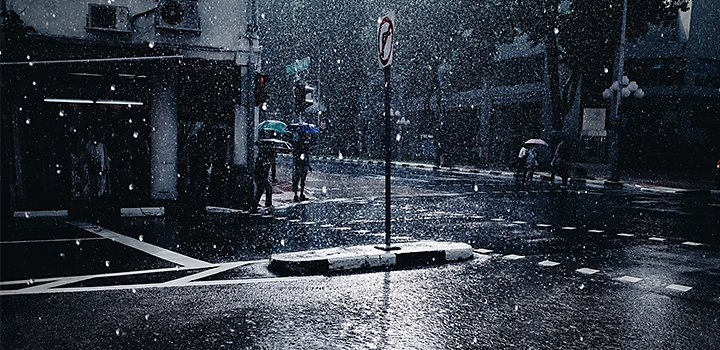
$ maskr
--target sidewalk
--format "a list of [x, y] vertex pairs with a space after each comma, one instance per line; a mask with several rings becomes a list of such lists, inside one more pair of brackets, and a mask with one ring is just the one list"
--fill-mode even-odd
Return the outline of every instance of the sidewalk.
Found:
[[[653, 174], [654, 178], [649, 178], [638, 175], [630, 175], [622, 177], [620, 182], [608, 181], [609, 171], [606, 164], [574, 163], [574, 168], [582, 168], [587, 172], [583, 177], [571, 176], [569, 180], [570, 184], [588, 184], [610, 188], [624, 188], [663, 193], [689, 194], [706, 193], [720, 194], [719, 190], [713, 188], [712, 178], [703, 179], [691, 178], [687, 175], [671, 174]], [[408, 167], [434, 170], [438, 171], [506, 177], [512, 179], [514, 175], [513, 171], [494, 168], [481, 168], [469, 165], [461, 165], [449, 167], [439, 167], [428, 163], [400, 161], [393, 161], [392, 166], [401, 168]], [[381, 165], [385, 163], [381, 160], [350, 158], [340, 158], [329, 156], [315, 156], [313, 159], [330, 162], [368, 164], [374, 164]], [[550, 181], [550, 172], [540, 171], [534, 174], [534, 180]], [[561, 178], [557, 176], [555, 181], [559, 182]]]

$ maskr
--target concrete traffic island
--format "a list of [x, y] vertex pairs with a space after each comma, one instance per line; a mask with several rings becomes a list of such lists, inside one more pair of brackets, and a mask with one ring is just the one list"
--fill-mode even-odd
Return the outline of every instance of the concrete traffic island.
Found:
[[286, 253], [272, 255], [268, 268], [272, 271], [283, 276], [317, 275], [356, 270], [372, 270], [382, 268], [409, 268], [441, 264], [458, 261], [473, 259], [473, 250], [470, 245], [463, 243], [425, 241], [400, 243], [391, 246], [396, 250], [387, 250], [379, 249], [373, 245], [348, 247]]

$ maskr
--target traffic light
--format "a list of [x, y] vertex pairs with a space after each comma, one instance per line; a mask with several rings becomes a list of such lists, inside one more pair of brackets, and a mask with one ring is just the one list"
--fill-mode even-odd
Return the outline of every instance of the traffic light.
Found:
[[315, 89], [311, 86], [302, 84], [303, 85], [295, 85], [294, 90], [295, 106], [295, 110], [297, 113], [301, 113], [314, 104], [314, 98], [313, 94]]
[[255, 104], [256, 106], [261, 105], [267, 101], [268, 97], [267, 90], [267, 86], [269, 78], [268, 75], [263, 74], [259, 73], [255, 73], [254, 88]]

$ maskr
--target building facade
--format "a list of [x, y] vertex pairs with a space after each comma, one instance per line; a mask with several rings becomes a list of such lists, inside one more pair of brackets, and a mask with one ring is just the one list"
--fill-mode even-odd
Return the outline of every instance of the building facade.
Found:
[[252, 96], [252, 76], [260, 61], [260, 45], [255, 35], [253, 2], [210, 0], [139, 0], [94, 1], [90, 0], [38, 1], [4, 0], [0, 62], [2, 90], [3, 207], [18, 210], [67, 208], [74, 199], [107, 197], [126, 205], [145, 205], [153, 203], [183, 203], [246, 206], [253, 190], [252, 174], [254, 129], [257, 118]]
[[[524, 139], [538, 137], [550, 141], [563, 137], [574, 140], [577, 163], [608, 163], [607, 129], [611, 127], [607, 121], [610, 116], [611, 101], [601, 98], [604, 87], [591, 86], [578, 77], [570, 82], [570, 67], [560, 66], [560, 82], [569, 112], [561, 117], [560, 130], [554, 130], [547, 55], [542, 44], [535, 45], [519, 35], [513, 43], [499, 47], [490, 78], [484, 79], [473, 88], [457, 92], [442, 93], [425, 100], [414, 98], [407, 99], [404, 104], [408, 118], [419, 121], [414, 149], [427, 149], [423, 133], [430, 134], [442, 144], [452, 145], [441, 149], [452, 162], [499, 166], [510, 165]], [[627, 45], [623, 72], [643, 89], [645, 96], [641, 99], [624, 99], [621, 111], [622, 117], [620, 151], [621, 166], [628, 170], [675, 170], [692, 168], [709, 169], [720, 150], [720, 49], [720, 4], [710, 0], [692, 0], [690, 10], [679, 13], [674, 24], [669, 26], [652, 26], [644, 37]], [[544, 148], [540, 158], [550, 162], [552, 148]], [[607, 67], [606, 73], [609, 86], [615, 67]], [[416, 157], [427, 159], [432, 152], [419, 152]], [[443, 84], [442, 75], [437, 79]]]

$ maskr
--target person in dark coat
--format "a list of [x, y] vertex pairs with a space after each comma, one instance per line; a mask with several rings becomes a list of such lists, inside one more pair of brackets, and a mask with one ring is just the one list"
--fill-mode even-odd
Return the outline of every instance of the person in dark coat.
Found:
[[265, 207], [272, 207], [272, 184], [268, 178], [273, 163], [275, 162], [276, 152], [272, 147], [258, 147], [258, 155], [255, 164], [255, 199], [253, 203], [253, 211], [257, 211], [263, 192], [265, 193]]
[[557, 174], [561, 177], [563, 186], [567, 186], [568, 179], [569, 175], [569, 165], [568, 163], [570, 155], [570, 148], [565, 141], [561, 141], [556, 148], [554, 156], [551, 162], [552, 171], [551, 174], [551, 181], [554, 182], [555, 176]]
[[293, 166], [292, 187], [294, 194], [293, 202], [306, 201], [307, 197], [304, 194], [305, 183], [308, 172], [310, 170], [309, 149], [309, 141], [304, 133], [299, 133], [292, 138], [296, 141], [293, 144]]

